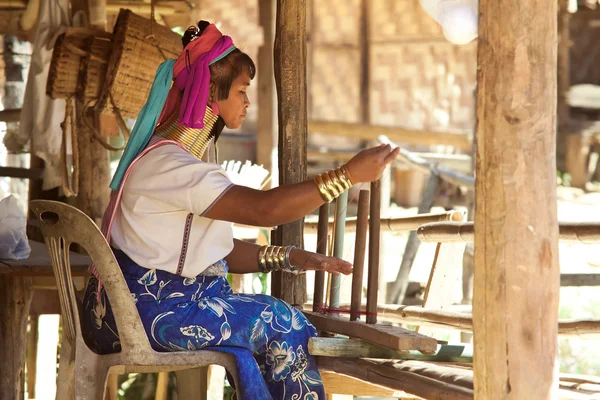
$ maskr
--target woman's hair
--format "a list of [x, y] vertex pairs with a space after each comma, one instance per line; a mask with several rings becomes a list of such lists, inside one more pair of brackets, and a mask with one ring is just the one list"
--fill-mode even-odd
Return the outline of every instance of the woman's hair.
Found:
[[[243, 72], [247, 73], [252, 80], [256, 71], [255, 64], [249, 56], [236, 48], [225, 57], [210, 66], [210, 73], [211, 91], [216, 89], [217, 100], [227, 100], [233, 81]], [[210, 24], [208, 21], [199, 21], [197, 26], [190, 26], [185, 32], [182, 39], [182, 43], [184, 48], [194, 39], [200, 36]]]

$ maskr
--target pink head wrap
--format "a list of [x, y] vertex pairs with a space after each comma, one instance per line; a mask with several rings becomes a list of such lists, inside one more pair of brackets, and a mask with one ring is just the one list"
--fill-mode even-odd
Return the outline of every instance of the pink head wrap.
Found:
[[176, 61], [173, 68], [173, 77], [174, 83], [167, 98], [166, 103], [160, 118], [160, 122], [166, 119], [175, 108], [180, 91], [184, 91], [181, 101], [179, 119], [179, 124], [191, 128], [204, 128], [203, 120], [207, 104], [210, 84], [210, 74], [209, 65], [225, 56], [235, 49], [231, 37], [222, 35], [215, 25], [211, 24], [204, 30], [202, 34], [187, 45]]

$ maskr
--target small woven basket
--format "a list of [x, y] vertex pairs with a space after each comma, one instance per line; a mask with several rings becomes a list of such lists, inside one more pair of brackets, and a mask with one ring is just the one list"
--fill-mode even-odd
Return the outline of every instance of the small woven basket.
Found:
[[110, 56], [112, 48], [112, 41], [106, 38], [92, 37], [87, 40], [87, 50], [89, 55], [82, 60], [82, 72], [81, 80], [85, 103], [90, 107], [94, 106], [101, 94], [103, 84], [106, 78]]
[[111, 97], [122, 116], [128, 118], [135, 118], [145, 103], [155, 76], [157, 67], [168, 58], [176, 58], [182, 50], [181, 36], [173, 32], [169, 28], [159, 25], [151, 20], [135, 14], [129, 10], [122, 9], [119, 14], [113, 35], [113, 46], [105, 82], [96, 109], [101, 112], [111, 108]]
[[78, 88], [78, 80], [82, 58], [85, 53], [82, 49], [85, 45], [85, 39], [80, 37], [62, 35], [57, 38], [54, 46], [47, 82], [46, 91], [47, 95], [53, 99], [63, 99], [75, 95]]

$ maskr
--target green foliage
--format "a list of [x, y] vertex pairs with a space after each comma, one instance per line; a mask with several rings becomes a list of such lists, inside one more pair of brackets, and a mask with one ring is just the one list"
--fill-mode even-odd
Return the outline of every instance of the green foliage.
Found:
[[567, 187], [571, 187], [571, 181], [572, 179], [570, 174], [566, 172], [562, 173], [561, 171], [557, 170], [557, 185]]

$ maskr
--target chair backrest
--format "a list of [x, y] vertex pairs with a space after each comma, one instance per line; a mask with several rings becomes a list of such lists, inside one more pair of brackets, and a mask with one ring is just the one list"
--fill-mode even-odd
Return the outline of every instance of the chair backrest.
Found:
[[30, 208], [39, 219], [42, 233], [50, 255], [52, 267], [57, 283], [62, 313], [63, 313], [65, 334], [69, 340], [74, 341], [81, 328], [75, 290], [72, 280], [69, 257], [69, 250], [72, 243], [78, 244], [86, 250], [97, 269], [109, 300], [116, 321], [122, 349], [122, 355], [146, 353], [152, 351], [140, 318], [120, 268], [109, 245], [95, 223], [86, 215], [76, 208], [61, 202], [42, 200], [35, 200], [30, 202]]

